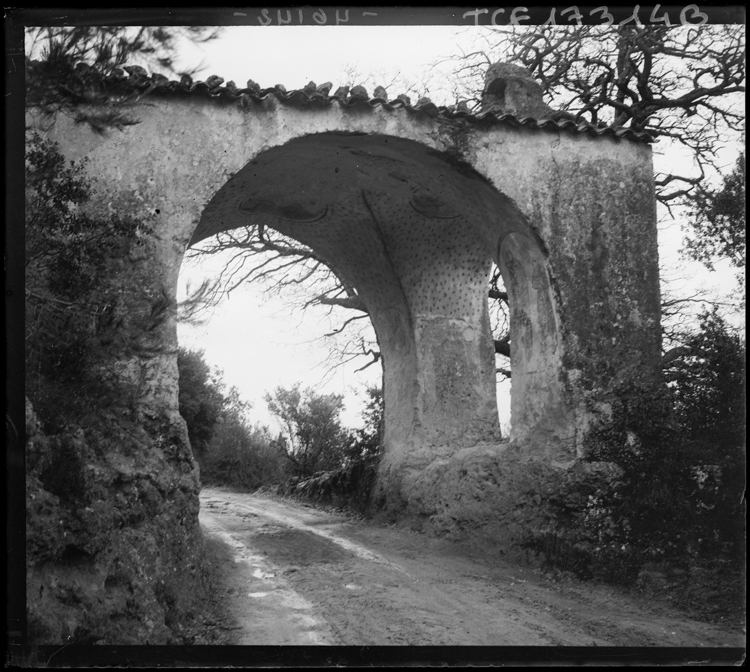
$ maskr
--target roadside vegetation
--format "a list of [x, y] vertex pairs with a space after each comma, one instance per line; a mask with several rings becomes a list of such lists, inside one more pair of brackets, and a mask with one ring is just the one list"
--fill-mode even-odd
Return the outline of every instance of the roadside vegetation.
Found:
[[281, 494], [302, 496], [313, 500], [366, 512], [379, 458], [382, 421], [382, 396], [378, 388], [366, 389], [367, 400], [362, 427], [353, 430], [342, 427], [340, 416], [343, 406], [343, 396], [319, 394], [310, 389], [302, 390], [299, 384], [289, 389], [279, 387], [264, 397], [269, 409], [278, 420], [280, 429], [274, 433], [268, 427], [250, 423], [248, 418], [249, 404], [241, 400], [235, 388], [227, 389], [221, 378], [221, 371], [206, 364], [203, 352], [180, 349], [178, 356], [180, 379], [180, 411], [187, 424], [194, 455], [200, 466], [202, 484], [230, 487], [239, 491], [253, 491], [263, 486]]
[[708, 620], [744, 619], [746, 482], [745, 413], [745, 340], [713, 310], [702, 313], [698, 328], [685, 337], [692, 354], [676, 361], [666, 372], [667, 384], [661, 393], [646, 399], [634, 389], [622, 391], [611, 428], [604, 435], [592, 438], [586, 461], [593, 468], [570, 472], [565, 486], [549, 504], [554, 532], [530, 530], [526, 545], [539, 553], [553, 573], [570, 572], [583, 579], [592, 579], [662, 595]]
[[69, 424], [97, 420], [91, 409], [127, 404], [139, 393], [137, 381], [128, 382], [114, 370], [107, 357], [114, 347], [128, 354], [139, 345], [120, 328], [130, 300], [143, 299], [138, 292], [128, 294], [114, 270], [143, 244], [151, 223], [124, 216], [111, 216], [105, 221], [86, 214], [86, 205], [97, 196], [85, 174], [85, 162], [66, 162], [54, 143], [33, 132], [28, 138], [26, 157], [25, 296], [26, 392], [47, 432], [57, 432]]

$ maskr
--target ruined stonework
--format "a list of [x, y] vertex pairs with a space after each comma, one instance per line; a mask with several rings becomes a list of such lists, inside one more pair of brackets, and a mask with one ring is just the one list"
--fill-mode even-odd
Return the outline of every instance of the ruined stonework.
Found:
[[[221, 231], [251, 224], [269, 226], [310, 246], [357, 289], [372, 319], [384, 361], [385, 440], [374, 502], [379, 513], [398, 519], [412, 518], [432, 532], [511, 546], [524, 522], [542, 525], [543, 515], [535, 513], [544, 494], [585, 456], [594, 429], [605, 426], [622, 383], [657, 386], [660, 338], [658, 267], [651, 154], [647, 135], [566, 120], [543, 103], [538, 83], [517, 66], [497, 65], [489, 72], [482, 115], [440, 108], [425, 100], [413, 107], [404, 98], [371, 100], [360, 90], [329, 97], [329, 87], [309, 85], [304, 91], [260, 90], [251, 81], [243, 91], [214, 77], [208, 83], [166, 82], [135, 70], [120, 79], [145, 96], [130, 111], [141, 123], [101, 134], [65, 115], [52, 116], [31, 108], [28, 122], [57, 142], [69, 159], [89, 158], [89, 172], [103, 196], [103, 209], [126, 193], [137, 207], [153, 214], [155, 232], [149, 254], [149, 281], [174, 300], [180, 264], [187, 247]], [[487, 285], [492, 261], [501, 268], [511, 306], [512, 432], [508, 438], [500, 435], [495, 398], [495, 361], [487, 307]], [[176, 332], [172, 321], [160, 329], [160, 347], [149, 355], [146, 383], [154, 412], [172, 418], [177, 413]], [[181, 485], [189, 531], [197, 525], [197, 479]], [[155, 460], [153, 442], [144, 444], [144, 460]]]
[[183, 644], [189, 639], [179, 636], [188, 629], [203, 600], [208, 598], [206, 569], [203, 565], [203, 542], [198, 524], [197, 469], [181, 427], [145, 420], [137, 426], [111, 412], [104, 415], [109, 424], [105, 431], [76, 427], [48, 437], [41, 431], [33, 410], [27, 404], [27, 636], [32, 643]]

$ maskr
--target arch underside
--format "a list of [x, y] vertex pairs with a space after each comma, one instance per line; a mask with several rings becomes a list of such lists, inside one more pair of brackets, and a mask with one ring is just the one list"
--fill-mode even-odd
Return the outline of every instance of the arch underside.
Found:
[[[494, 348], [487, 308], [487, 285], [492, 259], [499, 263], [513, 300], [520, 304], [513, 312], [521, 329], [516, 336], [511, 319], [514, 435], [529, 435], [528, 423], [550, 415], [542, 407], [550, 402], [560, 405], [560, 392], [541, 389], [545, 385], [557, 386], [556, 364], [557, 332], [544, 255], [537, 238], [515, 205], [469, 166], [414, 141], [387, 136], [346, 133], [324, 133], [298, 138], [258, 155], [224, 185], [206, 207], [190, 245], [223, 231], [246, 226], [268, 226], [310, 247], [356, 289], [371, 318], [384, 359], [385, 443], [388, 459], [416, 468], [467, 446], [500, 440], [495, 390]], [[508, 271], [507, 258], [512, 253], [523, 272]], [[553, 367], [544, 375], [535, 372], [527, 385], [527, 369]], [[504, 257], [498, 253], [504, 240], [513, 241]], [[541, 317], [542, 330], [528, 320]]]

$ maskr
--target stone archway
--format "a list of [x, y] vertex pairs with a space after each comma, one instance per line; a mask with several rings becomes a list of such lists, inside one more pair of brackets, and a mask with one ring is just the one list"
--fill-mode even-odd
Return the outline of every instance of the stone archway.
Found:
[[[185, 576], [200, 573], [199, 480], [179, 409], [174, 304], [180, 265], [187, 245], [217, 231], [251, 222], [275, 228], [313, 247], [357, 287], [371, 315], [386, 361], [387, 444], [376, 493], [375, 508], [423, 522], [438, 533], [508, 546], [522, 534], [549, 523], [538, 503], [554, 492], [585, 453], [594, 429], [611, 426], [613, 408], [628, 386], [646, 390], [659, 384], [659, 283], [651, 155], [646, 134], [570, 121], [542, 104], [539, 88], [521, 68], [505, 65], [490, 69], [482, 114], [438, 107], [427, 101], [369, 99], [362, 88], [330, 96], [327, 85], [296, 90], [221, 87], [222, 80], [168, 82], [138, 70], [86, 84], [99, 87], [100, 97], [131, 95], [137, 124], [103, 134], [78, 121], [108, 117], [108, 105], [87, 105], [73, 116], [29, 107], [27, 124], [58, 144], [66, 160], [86, 160], [86, 174], [97, 187], [93, 213], [103, 219], [121, 210], [149, 224], [151, 234], [125, 258], [115, 259], [110, 272], [130, 297], [122, 303], [121, 328], [132, 348], [110, 343], [105, 354], [110, 375], [139, 390], [103, 437], [91, 431], [90, 469], [81, 472], [87, 495], [97, 495], [112, 512], [140, 507], [145, 492], [151, 508], [137, 522], [124, 515], [115, 536], [104, 526], [92, 556], [78, 567], [87, 580], [69, 579], [65, 546], [91, 547], [85, 533], [87, 509], [54, 502], [40, 486], [31, 538], [46, 543], [53, 528], [60, 546], [48, 556], [36, 551], [29, 563], [37, 570], [29, 613], [43, 613], [41, 586], [83, 591], [86, 599], [74, 607], [61, 598], [49, 626], [57, 632], [61, 622], [106, 630], [111, 641], [121, 641], [125, 632], [165, 639], [164, 604], [188, 611], [201, 592], [185, 587]], [[514, 382], [512, 442], [500, 444], [485, 290], [492, 259], [500, 266], [511, 298]], [[133, 561], [127, 577], [141, 590], [134, 626], [103, 626], [112, 610], [96, 593], [109, 585], [125, 596], [129, 582], [113, 583], [113, 561], [127, 552]], [[115, 427], [138, 438], [138, 449], [124, 448]], [[55, 449], [62, 437], [36, 437], [37, 444]]]
[[433, 462], [449, 460], [458, 450], [481, 443], [498, 443], [501, 439], [496, 406], [494, 348], [489, 322], [486, 297], [491, 261], [497, 261], [510, 289], [514, 376], [512, 398], [513, 436], [531, 454], [546, 451], [549, 445], [526, 440], [531, 433], [537, 439], [544, 424], [557, 439], [573, 434], [573, 413], [561, 390], [560, 360], [557, 310], [548, 280], [544, 248], [518, 208], [465, 162], [411, 140], [383, 135], [331, 132], [304, 136], [258, 154], [219, 189], [208, 204], [191, 239], [191, 245], [222, 231], [249, 225], [273, 228], [310, 247], [356, 289], [369, 313], [384, 356], [385, 455], [381, 472], [388, 498], [401, 498], [405, 472], [418, 473]]

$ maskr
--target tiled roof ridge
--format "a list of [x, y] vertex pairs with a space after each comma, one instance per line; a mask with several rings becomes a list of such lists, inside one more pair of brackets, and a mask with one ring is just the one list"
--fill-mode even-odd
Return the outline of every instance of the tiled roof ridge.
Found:
[[[566, 118], [537, 119], [530, 117], [521, 118], [509, 113], [484, 112], [473, 114], [464, 103], [455, 107], [437, 106], [428, 97], [421, 98], [413, 106], [408, 95], [402, 94], [390, 101], [382, 95], [387, 95], [384, 87], [375, 87], [376, 97], [370, 98], [364, 86], [339, 87], [333, 95], [329, 94], [333, 84], [327, 83], [318, 86], [313, 82], [308, 83], [304, 88], [288, 91], [280, 84], [263, 89], [252, 80], [248, 80], [246, 88], [238, 88], [232, 80], [224, 84], [224, 79], [213, 74], [204, 81], [194, 81], [189, 75], [183, 75], [179, 81], [171, 80], [160, 74], [150, 74], [141, 66], [127, 66], [114, 70], [111, 75], [100, 77], [103, 84], [125, 84], [129, 87], [143, 92], [176, 93], [188, 94], [199, 93], [215, 98], [226, 98], [235, 100], [242, 105], [249, 105], [249, 101], [260, 102], [273, 95], [282, 104], [322, 105], [329, 106], [335, 102], [346, 108], [364, 105], [374, 108], [379, 106], [389, 111], [402, 108], [412, 113], [451, 119], [463, 119], [471, 123], [500, 123], [518, 127], [546, 130], [557, 130], [599, 136], [606, 136], [646, 143], [655, 142], [654, 137], [647, 131], [637, 132], [628, 128], [589, 123]], [[76, 72], [82, 74], [94, 70], [89, 66], [82, 63], [76, 66]]]

